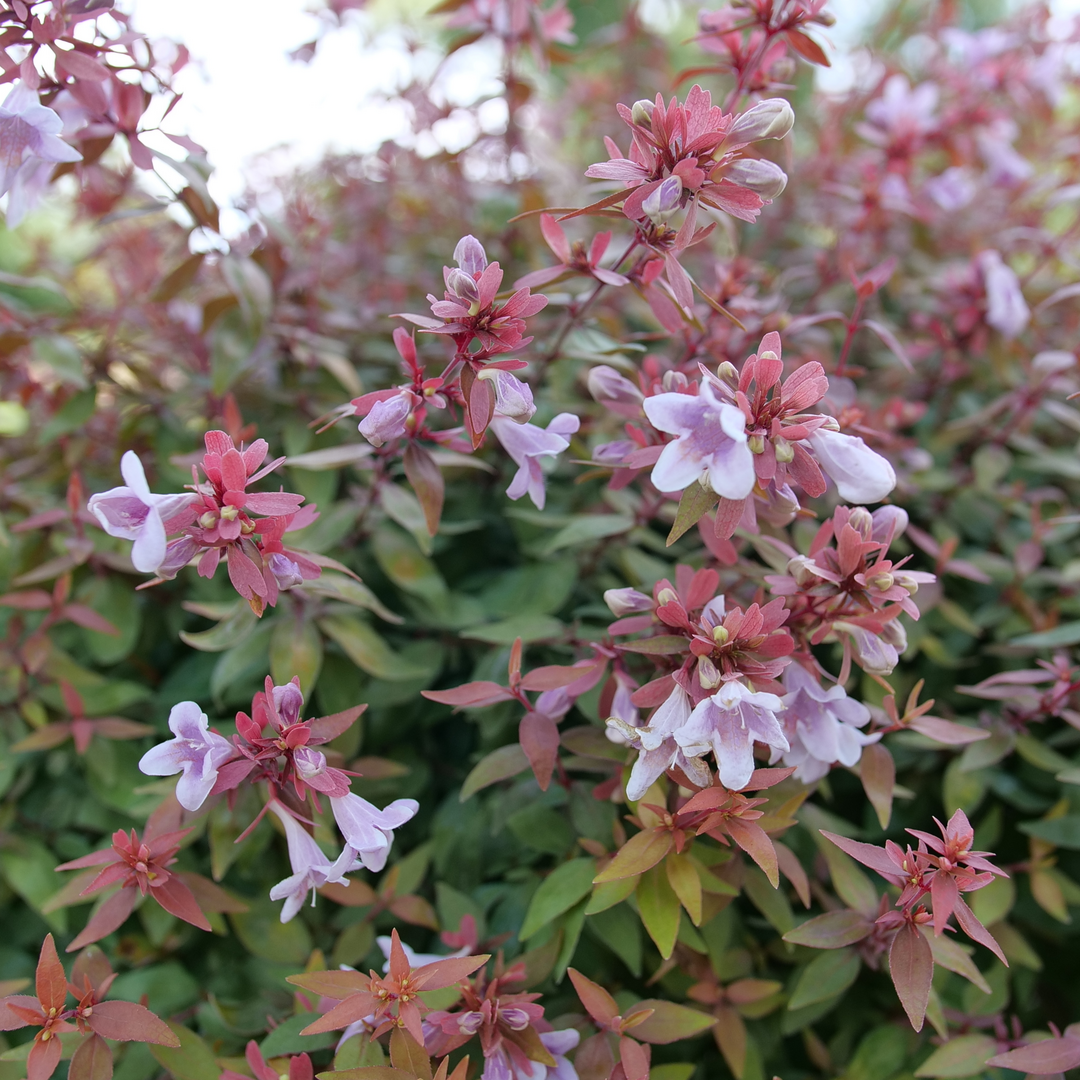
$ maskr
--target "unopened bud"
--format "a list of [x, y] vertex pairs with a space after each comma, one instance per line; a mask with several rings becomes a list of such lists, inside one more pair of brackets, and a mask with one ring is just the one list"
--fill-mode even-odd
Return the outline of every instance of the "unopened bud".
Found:
[[455, 248], [453, 257], [463, 271], [474, 278], [486, 268], [488, 263], [484, 248], [474, 236], [466, 235], [460, 239]]
[[838, 432], [840, 431], [840, 426], [838, 421], [833, 417], [827, 417], [819, 430]]
[[453, 268], [446, 271], [445, 280], [447, 291], [458, 298], [471, 304], [479, 301], [479, 290], [473, 276], [461, 269]]
[[781, 97], [761, 101], [736, 119], [728, 135], [728, 141], [748, 142], [766, 139], [780, 139], [786, 136], [792, 129], [795, 117], [791, 105]]
[[774, 200], [785, 190], [788, 179], [786, 173], [775, 163], [762, 159], [744, 159], [733, 162], [724, 172], [724, 178], [755, 193], [765, 200]]
[[588, 391], [597, 402], [639, 406], [643, 400], [643, 394], [637, 386], [609, 365], [598, 365], [590, 370], [587, 377]]
[[199, 517], [199, 524], [201, 528], [210, 529], [214, 527], [218, 521], [218, 516], [216, 512], [212, 511], [207, 511]]
[[848, 523], [867, 540], [871, 538], [873, 530], [873, 520], [871, 514], [865, 507], [860, 506], [852, 509], [848, 518]]
[[722, 625], [717, 625], [712, 630], [712, 636], [717, 645], [723, 646], [728, 642], [730, 635], [726, 628]]
[[786, 573], [793, 578], [800, 587], [810, 586], [821, 579], [815, 564], [809, 556], [799, 555], [790, 559], [786, 566]]
[[713, 662], [707, 657], [701, 657], [698, 662], [697, 668], [698, 680], [703, 689], [713, 689], [720, 685], [722, 681], [722, 677], [719, 671]]
[[900, 653], [906, 650], [908, 642], [906, 629], [898, 619], [894, 619], [883, 626], [880, 636], [883, 641], [892, 646]]
[[236, 506], [230, 505], [226, 505], [221, 508], [220, 517], [223, 520], [231, 522], [236, 520], [239, 515], [239, 510]]
[[895, 576], [895, 582], [907, 591], [909, 595], [914, 595], [918, 592], [919, 586], [917, 581], [908, 574], [901, 572]]
[[688, 387], [689, 383], [688, 379], [683, 373], [675, 371], [667, 371], [662, 378], [662, 387], [665, 392], [682, 392]]
[[647, 216], [657, 225], [665, 224], [680, 208], [683, 190], [682, 179], [677, 175], [671, 175], [656, 187], [642, 202], [642, 212]]
[[765, 437], [759, 433], [754, 433], [748, 437], [747, 444], [751, 452], [756, 455], [760, 455], [764, 453], [765, 445]]
[[794, 449], [791, 443], [780, 435], [772, 439], [774, 447], [776, 460], [781, 463], [791, 463], [794, 459]]
[[906, 511], [899, 507], [891, 504], [877, 508], [872, 514], [873, 525], [872, 538], [875, 542], [883, 543], [890, 538], [894, 540], [901, 536], [906, 530], [909, 522], [909, 517]]
[[605, 602], [614, 615], [620, 618], [628, 615], [641, 613], [651, 610], [654, 605], [652, 598], [632, 588], [608, 589], [603, 594]]
[[725, 361], [717, 366], [717, 375], [719, 379], [733, 389], [737, 387], [739, 380], [739, 375], [738, 371], [730, 361]]
[[256, 531], [256, 527], [254, 523], [250, 521], [243, 521], [241, 524], [241, 531], [242, 535], [250, 535]]
[[280, 590], [285, 590], [301, 584], [303, 580], [298, 564], [281, 553], [272, 553], [268, 561], [269, 568]]
[[663, 606], [674, 602], [678, 602], [678, 597], [674, 590], [666, 588], [661, 590], [657, 596], [657, 601], [658, 605]]
[[874, 588], [881, 591], [885, 591], [891, 588], [894, 583], [894, 578], [892, 574], [888, 572], [881, 572], [868, 579], [868, 583]]
[[651, 130], [651, 123], [652, 115], [655, 109], [655, 103], [647, 99], [640, 99], [633, 104], [631, 111], [631, 118], [633, 123], [647, 129]]

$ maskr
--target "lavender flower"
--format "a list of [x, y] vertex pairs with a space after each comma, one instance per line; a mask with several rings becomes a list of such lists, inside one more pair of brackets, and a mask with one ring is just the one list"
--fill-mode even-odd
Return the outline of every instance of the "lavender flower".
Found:
[[463, 271], [474, 276], [481, 273], [486, 269], [488, 262], [485, 251], [481, 243], [473, 236], [469, 234], [460, 239], [454, 250], [453, 257]]
[[408, 822], [417, 812], [419, 805], [415, 799], [397, 799], [382, 810], [355, 794], [351, 793], [344, 797], [330, 797], [331, 808], [336, 821], [348, 845], [353, 848], [364, 866], [373, 871], [383, 870], [393, 839], [393, 830]]
[[284, 924], [296, 915], [310, 891], [313, 907], [315, 902], [315, 890], [329, 883], [350, 884], [345, 874], [361, 867], [354, 849], [347, 844], [339, 857], [332, 862], [303, 827], [277, 800], [270, 804], [270, 809], [282, 823], [285, 830], [291, 867], [294, 874], [275, 885], [270, 892], [270, 900], [285, 900], [279, 919]]
[[849, 503], [866, 504], [882, 501], [896, 485], [896, 476], [892, 466], [884, 457], [869, 448], [860, 437], [820, 428], [809, 436], [809, 441], [819, 466], [835, 482], [840, 498]]
[[490, 426], [503, 447], [520, 468], [507, 490], [508, 497], [515, 501], [527, 493], [538, 510], [544, 508], [546, 497], [544, 479], [539, 460], [543, 457], [554, 457], [569, 447], [570, 436], [578, 430], [581, 421], [573, 414], [560, 413], [543, 429], [529, 423], [522, 424], [497, 416], [492, 419]]
[[630, 587], [606, 590], [603, 595], [604, 601], [615, 616], [621, 618], [628, 615], [641, 613], [652, 610], [655, 606], [653, 598]]
[[478, 376], [492, 381], [496, 399], [494, 415], [508, 418], [519, 424], [525, 424], [537, 412], [531, 388], [508, 371], [489, 367]]
[[632, 769], [626, 792], [628, 801], [640, 800], [652, 784], [671, 767], [677, 766], [699, 787], [708, 787], [711, 781], [709, 770], [700, 757], [708, 748], [703, 749], [698, 753], [686, 753], [678, 741], [678, 734], [686, 725], [691, 716], [690, 701], [684, 690], [676, 686], [665, 702], [660, 705], [644, 727], [633, 727], [614, 717], [607, 720], [609, 731], [618, 732], [619, 741], [638, 749], [639, 756]]
[[1010, 339], [1019, 335], [1026, 327], [1030, 318], [1030, 310], [1023, 296], [1018, 278], [1014, 271], [1006, 265], [998, 252], [992, 249], [981, 252], [976, 258], [976, 263], [983, 276], [987, 306], [986, 321], [988, 325], [1000, 331], [1005, 338]]
[[127, 485], [92, 495], [87, 507], [97, 518], [105, 532], [111, 536], [134, 541], [131, 556], [135, 568], [142, 572], [155, 572], [166, 559], [166, 531], [163, 522], [179, 513], [196, 497], [192, 494], [156, 495], [150, 492], [142, 464], [134, 452], [126, 451], [121, 460], [121, 473]]
[[16, 227], [36, 202], [56, 163], [82, 161], [82, 155], [59, 137], [64, 122], [56, 112], [40, 104], [37, 92], [20, 84], [12, 89], [0, 107], [0, 194], [10, 193], [6, 217], [8, 228]]
[[303, 583], [303, 577], [297, 563], [279, 552], [271, 554], [268, 563], [269, 569], [275, 580], [280, 590], [284, 591]]
[[783, 674], [783, 682], [788, 692], [782, 700], [784, 707], [783, 721], [784, 729], [791, 746], [782, 756], [785, 765], [796, 766], [795, 777], [807, 785], [826, 776], [832, 763], [836, 762], [851, 767], [859, 761], [863, 747], [879, 740], [881, 733], [869, 735], [860, 731], [870, 720], [870, 712], [866, 706], [848, 697], [843, 687], [836, 685], [827, 690], [822, 688], [814, 677], [798, 664], [790, 664]]
[[789, 103], [780, 97], [761, 101], [737, 117], [728, 135], [728, 141], [749, 142], [767, 139], [782, 139], [791, 131], [795, 119], [793, 110]]
[[666, 445], [652, 471], [651, 480], [661, 492], [681, 491], [703, 477], [716, 493], [729, 499], [744, 499], [752, 491], [755, 481], [753, 457], [747, 443], [744, 414], [736, 406], [720, 401], [707, 381], [701, 385], [698, 396], [676, 393], [662, 393], [646, 399], [644, 405], [646, 415], [652, 424], [660, 430], [679, 437]]
[[735, 161], [727, 168], [725, 175], [726, 179], [757, 194], [765, 201], [775, 200], [785, 190], [788, 178], [785, 172], [773, 162], [763, 159], [746, 158]]
[[176, 797], [185, 810], [196, 811], [201, 807], [216, 782], [219, 768], [232, 757], [234, 748], [230, 742], [219, 734], [208, 729], [208, 719], [195, 702], [184, 701], [171, 708], [168, 724], [176, 738], [152, 748], [139, 761], [139, 771], [151, 776], [168, 776], [179, 772], [183, 773], [176, 787]]
[[642, 202], [642, 212], [652, 220], [655, 225], [663, 225], [679, 210], [682, 198], [683, 186], [681, 178], [677, 175], [671, 175], [655, 188]]
[[407, 391], [402, 392], [384, 401], [376, 402], [358, 427], [359, 431], [372, 445], [379, 447], [390, 441], [403, 436], [407, 430], [407, 424], [413, 408], [413, 395]]
[[694, 709], [686, 723], [675, 730], [674, 737], [686, 756], [697, 758], [712, 750], [717, 761], [721, 784], [733, 790], [739, 790], [749, 783], [754, 770], [753, 743], [758, 741], [786, 752], [791, 748], [776, 715], [783, 709], [783, 702], [776, 695], [750, 691], [738, 681], [730, 681], [723, 684], [716, 693], [700, 702]]

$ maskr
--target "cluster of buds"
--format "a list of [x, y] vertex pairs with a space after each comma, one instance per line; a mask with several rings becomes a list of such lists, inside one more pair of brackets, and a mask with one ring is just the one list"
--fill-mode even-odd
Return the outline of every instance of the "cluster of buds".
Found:
[[[209, 728], [207, 718], [195, 702], [182, 702], [172, 709], [168, 724], [176, 737], [148, 751], [140, 761], [140, 770], [151, 776], [182, 774], [175, 791], [180, 804], [191, 813], [199, 810], [210, 795], [235, 791], [242, 783], [267, 784], [267, 801], [256, 822], [269, 810], [279, 818], [285, 831], [293, 874], [274, 887], [270, 898], [283, 901], [282, 922], [293, 918], [308, 893], [329, 883], [349, 884], [344, 875], [363, 866], [376, 872], [385, 866], [395, 830], [413, 817], [419, 808], [416, 800], [400, 798], [381, 810], [350, 790], [352, 772], [331, 766], [318, 748], [348, 730], [367, 706], [324, 717], [301, 719], [304, 699], [297, 679], [278, 687], [267, 677], [265, 688], [254, 696], [250, 715], [241, 711], [236, 715], [237, 734], [230, 740]], [[306, 829], [305, 803], [310, 802], [316, 814], [321, 812], [320, 795], [326, 797], [345, 843], [337, 860], [328, 858]]]
[[[490, 263], [478, 239], [468, 234], [459, 241], [454, 251], [455, 267], [444, 267], [445, 298], [428, 297], [434, 317], [411, 314], [400, 315], [426, 332], [451, 337], [456, 353], [440, 375], [428, 378], [412, 337], [399, 327], [393, 337], [409, 382], [397, 387], [371, 392], [352, 401], [352, 412], [361, 418], [360, 433], [384, 454], [395, 453], [401, 440], [406, 440], [405, 471], [427, 513], [429, 528], [434, 534], [441, 513], [443, 481], [433, 457], [421, 444], [424, 439], [462, 452], [480, 447], [489, 426], [519, 469], [507, 492], [515, 500], [528, 493], [539, 509], [545, 504], [545, 489], [540, 459], [554, 457], [566, 449], [579, 426], [578, 418], [568, 413], [559, 414], [544, 428], [528, 423], [536, 411], [530, 386], [513, 374], [528, 365], [504, 354], [532, 342], [524, 336], [525, 320], [546, 307], [547, 297], [532, 295], [528, 286], [520, 287], [502, 304], [496, 301], [503, 274], [498, 262]], [[460, 410], [464, 426], [436, 429], [429, 424], [430, 410]]]
[[891, 543], [907, 529], [907, 514], [896, 506], [884, 506], [871, 513], [864, 508], [840, 506], [819, 529], [806, 556], [779, 542], [777, 547], [789, 556], [786, 574], [766, 576], [773, 593], [787, 600], [789, 611], [788, 624], [803, 643], [813, 646], [829, 640], [843, 640], [845, 652], [843, 670], [846, 674], [851, 655], [865, 671], [881, 675], [890, 674], [906, 646], [906, 633], [898, 617], [904, 612], [917, 621], [920, 612], [912, 598], [920, 585], [936, 581], [935, 574], [901, 569], [911, 556], [894, 563], [886, 557]]
[[137, 570], [155, 574], [157, 581], [170, 579], [197, 557], [199, 575], [212, 578], [224, 555], [231, 583], [257, 615], [276, 604], [280, 592], [320, 576], [321, 570], [314, 557], [285, 547], [284, 536], [309, 524], [318, 516], [313, 505], [303, 506], [302, 495], [284, 492], [251, 492], [246, 488], [277, 468], [285, 460], [283, 456], [263, 466], [269, 447], [265, 440], [258, 440], [246, 449], [237, 449], [226, 431], [207, 431], [202, 468], [206, 481], [201, 483], [194, 465], [189, 494], [159, 495], [151, 493], [139, 458], [130, 450], [121, 459], [121, 472], [126, 484], [92, 496], [87, 506], [108, 534], [133, 541], [132, 560]]
[[645, 654], [667, 671], [632, 695], [634, 705], [659, 706], [643, 726], [617, 715], [608, 718], [609, 736], [640, 751], [627, 784], [627, 798], [636, 802], [661, 775], [668, 773], [684, 786], [707, 788], [713, 781], [704, 757], [712, 752], [722, 785], [734, 791], [746, 787], [754, 771], [754, 744], [771, 747], [772, 759], [794, 767], [805, 783], [820, 779], [834, 762], [850, 766], [858, 763], [863, 747], [879, 738], [859, 731], [871, 718], [867, 708], [849, 699], [841, 685], [824, 691], [813, 673], [789, 662], [795, 643], [785, 624], [789, 614], [781, 598], [743, 608], [727, 604], [723, 596], [714, 596], [720, 577], [712, 568], [695, 572], [680, 565], [674, 587], [667, 579], [658, 582], [651, 597], [632, 589], [609, 590], [604, 598], [618, 618], [608, 629], [615, 636], [651, 630], [655, 633], [617, 646], [620, 652]]
[[703, 490], [701, 514], [714, 500], [719, 502], [714, 521], [716, 535], [728, 539], [739, 526], [756, 532], [759, 509], [773, 524], [787, 524], [801, 508], [792, 484], [813, 498], [826, 492], [826, 475], [847, 502], [872, 503], [887, 497], [897, 482], [892, 465], [857, 436], [843, 433], [834, 417], [805, 411], [824, 399], [830, 384], [819, 362], [802, 363], [784, 381], [780, 334], [773, 332], [763, 337], [758, 352], [750, 356], [739, 371], [727, 361], [714, 374], [701, 366], [701, 380], [695, 384], [677, 372], [669, 372], [648, 396], [611, 368], [594, 369], [588, 383], [596, 400], [622, 417], [645, 417], [653, 431], [641, 425], [626, 428], [636, 440], [612, 445], [603, 462], [633, 469], [652, 463], [651, 483], [662, 493], [683, 492], [697, 483]]

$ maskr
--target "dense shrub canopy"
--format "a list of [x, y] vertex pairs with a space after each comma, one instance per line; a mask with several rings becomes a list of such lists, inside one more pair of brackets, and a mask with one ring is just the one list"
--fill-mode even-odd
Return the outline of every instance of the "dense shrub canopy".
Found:
[[[186, 50], [145, 41], [108, 2], [0, 0], [0, 58], [11, 93], [0, 108], [0, 185], [9, 197], [0, 263], [0, 1080], [250, 1076], [518, 1080], [737, 1080], [1055, 1075], [1080, 1065], [1074, 910], [1080, 907], [1080, 603], [1077, 318], [1080, 27], [1036, 5], [992, 24], [983, 3], [889, 4], [852, 90], [828, 96], [814, 87], [832, 21], [822, 0], [738, 0], [654, 27], [631, 1], [450, 0], [401, 32], [447, 59], [398, 91], [413, 130], [368, 156], [335, 156], [250, 194], [244, 235], [224, 237], [197, 134], [172, 131], [167, 110]], [[465, 104], [446, 98], [442, 65], [499, 49], [501, 93]], [[377, 24], [361, 0], [327, 0], [322, 32]], [[146, 194], [152, 170], [177, 193], [169, 203]]]

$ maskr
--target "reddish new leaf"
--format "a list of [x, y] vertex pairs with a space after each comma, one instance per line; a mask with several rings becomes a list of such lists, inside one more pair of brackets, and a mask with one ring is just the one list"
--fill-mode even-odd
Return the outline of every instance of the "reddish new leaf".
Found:
[[110, 1080], [113, 1075], [113, 1063], [111, 1050], [102, 1038], [97, 1034], [93, 1034], [83, 1041], [76, 1050], [69, 1065], [68, 1080]]
[[435, 536], [438, 531], [444, 500], [445, 486], [442, 474], [434, 459], [429, 452], [414, 442], [410, 442], [403, 459], [405, 474], [416, 494], [424, 513], [428, 531], [431, 536]]
[[674, 839], [671, 832], [666, 830], [649, 829], [635, 834], [618, 852], [612, 860], [594, 879], [595, 885], [638, 876], [662, 861], [674, 846]]
[[61, 1060], [62, 1052], [61, 1040], [57, 1037], [52, 1037], [45, 1041], [35, 1041], [30, 1051], [27, 1061], [27, 1080], [49, 1080]]
[[934, 965], [930, 946], [925, 937], [910, 923], [905, 923], [895, 935], [889, 949], [889, 965], [891, 977], [901, 1003], [915, 1031], [922, 1029], [930, 991]]
[[480, 968], [490, 959], [490, 954], [462, 957], [453, 957], [431, 963], [416, 969], [412, 972], [412, 980], [417, 987], [426, 991], [446, 988], [454, 985]]
[[571, 967], [567, 971], [582, 1003], [593, 1019], [602, 1028], [609, 1028], [620, 1011], [615, 999], [602, 987]]
[[747, 853], [762, 870], [774, 888], [779, 886], [779, 871], [777, 855], [771, 840], [761, 827], [751, 822], [744, 821], [738, 818], [730, 818], [725, 821], [725, 828], [741, 849]]
[[47, 1014], [52, 1010], [58, 1012], [63, 1010], [68, 992], [66, 975], [57, 953], [53, 937], [51, 933], [46, 936], [41, 948], [35, 978], [36, 994], [43, 1011]]
[[1005, 1068], [1038, 1075], [1064, 1072], [1080, 1066], [1080, 1040], [1068, 1037], [1046, 1039], [990, 1058], [985, 1064], [996, 1067]]
[[210, 925], [187, 885], [179, 877], [172, 875], [166, 883], [152, 890], [151, 894], [164, 909], [179, 918], [205, 931], [211, 931]]
[[108, 1000], [94, 1005], [87, 1022], [91, 1029], [104, 1038], [120, 1041], [134, 1041], [178, 1048], [181, 1042], [164, 1021], [142, 1005], [120, 1000]]
[[824, 914], [810, 919], [783, 935], [783, 940], [790, 943], [820, 949], [836, 949], [852, 944], [868, 936], [874, 930], [874, 922], [859, 913], [848, 909]]
[[558, 753], [560, 739], [556, 721], [546, 714], [529, 710], [521, 720], [519, 726], [519, 742], [528, 759], [541, 790], [546, 791], [550, 783]]
[[84, 929], [67, 947], [66, 952], [73, 952], [101, 939], [119, 928], [131, 913], [138, 897], [138, 891], [133, 887], [120, 889], [117, 893], [107, 899], [92, 915]]
[[452, 689], [437, 691], [421, 691], [422, 696], [432, 701], [457, 707], [480, 707], [514, 699], [513, 693], [507, 688], [491, 681], [476, 681]]
[[860, 775], [865, 792], [875, 811], [882, 829], [887, 828], [891, 815], [892, 802], [895, 783], [895, 766], [891, 753], [880, 742], [864, 747], [860, 765]]
[[899, 868], [890, 860], [886, 851], [873, 845], [846, 838], [825, 830], [820, 830], [821, 835], [859, 862], [874, 870], [891, 881], [898, 880]]
[[649, 1054], [647, 1048], [626, 1036], [621, 1036], [619, 1045], [621, 1061], [627, 1080], [649, 1080]]
[[530, 691], [546, 691], [558, 689], [570, 685], [588, 673], [592, 669], [575, 666], [568, 666], [552, 665], [534, 669], [523, 676], [520, 684], [522, 689]]
[[967, 905], [962, 898], [958, 896], [955, 901], [953, 911], [961, 928], [968, 937], [982, 944], [988, 948], [1008, 967], [1008, 962], [997, 941], [984, 926]]

